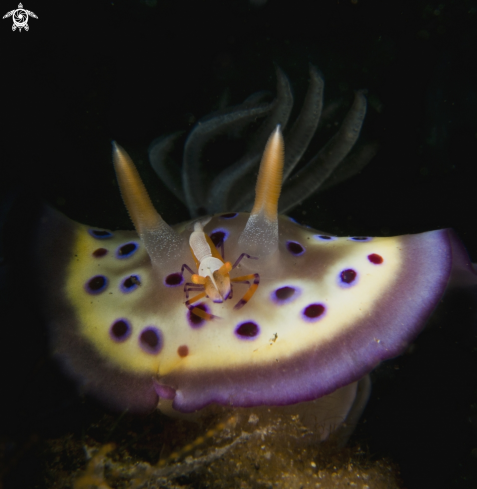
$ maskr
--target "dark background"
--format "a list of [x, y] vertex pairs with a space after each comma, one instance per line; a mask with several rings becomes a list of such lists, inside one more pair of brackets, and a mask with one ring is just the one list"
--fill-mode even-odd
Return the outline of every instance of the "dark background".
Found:
[[[44, 440], [83, 430], [101, 409], [89, 400], [82, 400], [48, 357], [45, 325], [40, 313], [31, 256], [35, 244], [31, 233], [41, 201], [45, 200], [75, 220], [108, 228], [131, 227], [115, 183], [110, 154], [110, 140], [115, 139], [131, 153], [162, 216], [172, 224], [188, 218], [186, 210], [159, 181], [147, 164], [147, 146], [157, 136], [179, 130], [189, 130], [198, 119], [217, 107], [222, 96], [235, 104], [259, 89], [275, 90], [274, 63], [289, 75], [299, 109], [307, 86], [309, 61], [319, 67], [325, 79], [325, 99], [351, 101], [354, 88], [367, 88], [369, 105], [361, 140], [380, 142], [379, 153], [360, 175], [335, 188], [312, 197], [289, 214], [301, 222], [332, 233], [348, 235], [396, 235], [452, 226], [463, 240], [473, 260], [477, 261], [477, 190], [477, 1], [415, 2], [271, 0], [259, 9], [242, 0], [45, 2], [29, 0], [23, 6], [39, 17], [29, 21], [30, 31], [11, 32], [12, 19], [1, 20], [2, 153], [0, 162], [1, 222], [1, 404], [4, 410], [0, 423], [6, 487], [41, 487], [42, 465], [34, 462]], [[375, 375], [373, 396], [355, 437], [375, 456], [388, 456], [400, 466], [405, 488], [477, 487], [477, 342], [473, 303], [457, 296], [449, 298], [431, 328], [420, 336], [412, 353], [385, 365]], [[16, 8], [17, 0], [2, 3], [3, 13]], [[31, 467], [32, 477], [24, 479], [23, 467]]]

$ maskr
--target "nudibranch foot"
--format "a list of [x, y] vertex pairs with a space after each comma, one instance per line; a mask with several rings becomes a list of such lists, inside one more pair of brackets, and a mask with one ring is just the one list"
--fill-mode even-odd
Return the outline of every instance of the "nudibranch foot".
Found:
[[[122, 478], [126, 477], [142, 487], [178, 487], [187, 484], [191, 487], [231, 488], [239, 486], [250, 487], [275, 487], [279, 488], [300, 487], [358, 487], [367, 486], [374, 488], [397, 489], [401, 486], [398, 475], [392, 465], [379, 458], [373, 461], [363, 455], [363, 449], [358, 445], [340, 449], [340, 440], [333, 439], [339, 430], [332, 434], [326, 442], [319, 443], [321, 430], [312, 431], [302, 424], [300, 414], [275, 414], [267, 406], [247, 412], [238, 409], [221, 413], [195, 424], [181, 420], [170, 420], [164, 434], [158, 439], [158, 447], [161, 451], [161, 459], [155, 465], [144, 459], [142, 443], [137, 452], [132, 441], [126, 449], [119, 450], [106, 459], [108, 483], [114, 487], [114, 474], [120, 474]], [[149, 430], [155, 433], [157, 429], [154, 423]], [[102, 464], [96, 467], [96, 476], [101, 469]], [[92, 448], [86, 447], [89, 452], [94, 452]]]
[[[171, 408], [170, 402], [160, 399], [159, 406], [162, 412], [178, 419], [199, 424], [199, 436], [184, 440], [182, 444], [174, 448], [171, 454], [161, 460], [157, 466], [161, 467], [175, 463], [180, 459], [190, 455], [192, 451], [198, 447], [203, 448], [206, 443], [213, 443], [214, 450], [220, 447], [223, 455], [232, 450], [245, 432], [249, 437], [262, 436], [262, 442], [271, 447], [274, 441], [265, 441], [262, 435], [280, 431], [283, 437], [290, 435], [297, 430], [305, 444], [316, 445], [321, 442], [328, 441], [335, 447], [343, 447], [353, 431], [369, 397], [371, 384], [368, 375], [365, 378], [341, 388], [329, 395], [316, 400], [287, 406], [263, 406], [252, 408], [228, 408], [212, 405], [202, 411], [188, 415], [180, 415]], [[222, 440], [227, 440], [227, 444], [223, 445]]]

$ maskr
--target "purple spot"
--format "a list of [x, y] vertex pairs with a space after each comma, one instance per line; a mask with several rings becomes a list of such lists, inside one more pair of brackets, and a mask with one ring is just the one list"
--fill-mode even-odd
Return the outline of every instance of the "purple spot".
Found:
[[99, 239], [107, 239], [112, 237], [113, 235], [110, 231], [95, 229], [88, 229], [88, 233], [94, 238]]
[[139, 343], [141, 347], [146, 353], [155, 354], [159, 353], [163, 346], [162, 335], [158, 328], [154, 326], [147, 326], [141, 333], [139, 337]]
[[259, 326], [255, 322], [249, 321], [245, 321], [247, 322], [240, 323], [235, 330], [235, 334], [241, 339], [251, 340], [255, 338], [259, 333]]
[[113, 340], [117, 342], [122, 342], [128, 339], [132, 332], [132, 328], [129, 322], [126, 319], [122, 318], [115, 321], [112, 325], [110, 329], [110, 335]]
[[138, 275], [132, 275], [123, 280], [120, 286], [121, 291], [125, 293], [129, 293], [135, 290], [141, 285], [140, 276]]
[[335, 236], [323, 235], [315, 235], [313, 236], [316, 240], [324, 242], [329, 242], [334, 241], [338, 239], [339, 238]]
[[351, 241], [362, 242], [368, 242], [372, 240], [372, 237], [350, 237], [347, 239]]
[[357, 277], [357, 273], [355, 270], [351, 269], [344, 269], [339, 275], [339, 285], [346, 288], [355, 285]]
[[92, 254], [94, 257], [99, 258], [105, 256], [108, 252], [108, 250], [104, 248], [97, 248]]
[[301, 292], [299, 288], [289, 286], [285, 286], [272, 291], [270, 296], [272, 301], [280, 305], [292, 302], [297, 298], [298, 298]]
[[378, 254], [373, 253], [373, 254], [368, 255], [368, 257], [367, 257], [370, 262], [374, 264], [382, 264], [384, 260], [383, 260], [382, 256], [381, 256]]
[[233, 218], [237, 217], [238, 213], [234, 212], [230, 212], [232, 213], [226, 213], [219, 216], [222, 219], [233, 219]]
[[87, 292], [94, 295], [99, 294], [105, 290], [107, 286], [108, 282], [107, 278], [106, 277], [101, 275], [98, 275], [93, 277], [85, 284], [85, 288]]
[[302, 312], [302, 315], [305, 320], [310, 322], [314, 322], [322, 318], [325, 312], [326, 308], [323, 304], [316, 303], [308, 305]]
[[294, 241], [287, 241], [286, 246], [289, 252], [295, 256], [299, 256], [303, 254], [305, 252], [305, 248], [299, 243]]
[[139, 245], [135, 242], [129, 242], [119, 247], [116, 252], [116, 257], [119, 259], [124, 259], [128, 258], [134, 254], [137, 250]]
[[221, 228], [217, 228], [212, 231], [209, 235], [209, 236], [216, 247], [219, 246], [226, 241], [230, 233], [226, 230]]
[[[198, 328], [203, 326], [206, 321], [206, 320], [195, 314], [190, 310], [189, 310], [187, 314], [187, 318], [191, 327], [194, 328]], [[210, 313], [209, 309], [205, 303], [201, 303], [195, 306], [194, 305], [194, 309], [196, 307], [201, 310], [205, 312]]]
[[183, 275], [180, 273], [172, 273], [165, 277], [164, 282], [165, 285], [169, 287], [175, 287], [181, 285], [184, 281]]

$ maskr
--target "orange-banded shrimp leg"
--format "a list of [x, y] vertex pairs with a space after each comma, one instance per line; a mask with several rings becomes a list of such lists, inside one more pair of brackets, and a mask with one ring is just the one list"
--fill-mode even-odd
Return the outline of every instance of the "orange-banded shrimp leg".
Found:
[[232, 267], [232, 269], [235, 269], [239, 264], [244, 257], [246, 257], [249, 259], [254, 259], [254, 260], [258, 259], [258, 257], [254, 257], [246, 253], [242, 253], [235, 262]]
[[183, 276], [185, 268], [186, 269], [187, 269], [191, 275], [194, 275], [194, 272], [187, 264], [183, 264], [181, 268], [181, 272], [180, 275]]
[[189, 298], [189, 293], [192, 292], [205, 292], [204, 286], [198, 285], [191, 283], [186, 283], [184, 287], [184, 291], [186, 296], [186, 305], [190, 303]]
[[[185, 304], [189, 311], [199, 317], [206, 320], [210, 320], [216, 316], [210, 314], [198, 307], [190, 305], [206, 296], [204, 289], [204, 285], [201, 281], [199, 276], [195, 274], [191, 268], [187, 264], [183, 264], [181, 271], [181, 276], [183, 277], [184, 270], [187, 269], [191, 273], [193, 282], [189, 282], [185, 283], [184, 287], [184, 291], [186, 296], [186, 300]], [[200, 292], [198, 291], [203, 291], [193, 298], [189, 300], [189, 292]], [[198, 280], [193, 277], [199, 277], [199, 280]]]
[[234, 307], [234, 309], [239, 309], [245, 305], [251, 298], [257, 289], [260, 281], [260, 277], [258, 273], [246, 275], [231, 279], [231, 283], [249, 283], [249, 281], [253, 279], [253, 281], [249, 288], [243, 297], [237, 303]]
[[200, 308], [193, 305], [194, 303], [203, 298], [206, 297], [206, 292], [204, 291], [194, 297], [186, 301], [185, 304], [191, 313], [205, 320], [212, 320], [213, 318], [217, 318], [219, 317], [209, 313]]
[[[247, 275], [238, 277], [231, 279], [231, 283], [245, 283], [250, 284], [249, 280], [253, 279], [253, 283], [245, 294], [234, 307], [234, 309], [239, 309], [245, 305], [250, 299], [253, 295], [258, 287], [260, 279], [258, 272], [257, 273]], [[246, 253], [242, 253], [235, 262], [232, 267], [232, 270], [236, 268], [244, 257], [246, 257], [249, 259], [259, 259], [256, 257], [254, 257]]]
[[[213, 318], [217, 318], [219, 317], [209, 313], [198, 307], [193, 306], [193, 302], [194, 303], [203, 298], [207, 295], [205, 290], [203, 290], [205, 286], [205, 277], [202, 277], [196, 274], [192, 274], [192, 283], [186, 283], [184, 287], [184, 291], [186, 295], [186, 300], [185, 304], [191, 313], [205, 320], [212, 320]], [[190, 299], [189, 298], [189, 291], [198, 291], [202, 290], [199, 294]]]

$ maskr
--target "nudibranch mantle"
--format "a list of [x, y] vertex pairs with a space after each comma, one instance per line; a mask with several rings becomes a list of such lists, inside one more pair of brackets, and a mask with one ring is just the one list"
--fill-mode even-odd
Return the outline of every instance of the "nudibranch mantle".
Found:
[[[53, 347], [71, 373], [81, 381], [85, 388], [117, 407], [144, 410], [155, 408], [160, 398], [170, 400], [174, 410], [187, 414], [213, 403], [243, 407], [266, 405], [279, 406], [317, 399], [362, 378], [382, 361], [401, 353], [418, 334], [445, 291], [452, 272], [473, 273], [464, 248], [450, 229], [388, 238], [337, 237], [302, 226], [277, 213], [283, 162], [283, 143], [279, 126], [270, 138], [262, 160], [252, 213], [225, 212], [201, 220], [203, 230], [227, 261], [234, 262], [243, 252], [247, 254], [229, 276], [260, 275], [260, 284], [237, 309], [237, 301], [246, 296], [251, 283], [233, 283], [231, 296], [216, 304], [206, 297], [186, 307], [186, 289], [192, 299], [201, 287], [191, 283], [190, 268], [197, 274], [189, 242], [196, 220], [170, 228], [155, 211], [130, 158], [116, 145], [113, 154], [121, 192], [137, 232], [100, 230], [76, 223], [54, 211], [46, 210], [41, 226], [42, 277], [47, 285], [48, 314], [52, 319]], [[211, 316], [209, 320], [194, 314], [194, 306]], [[261, 235], [247, 247], [252, 234]]]

